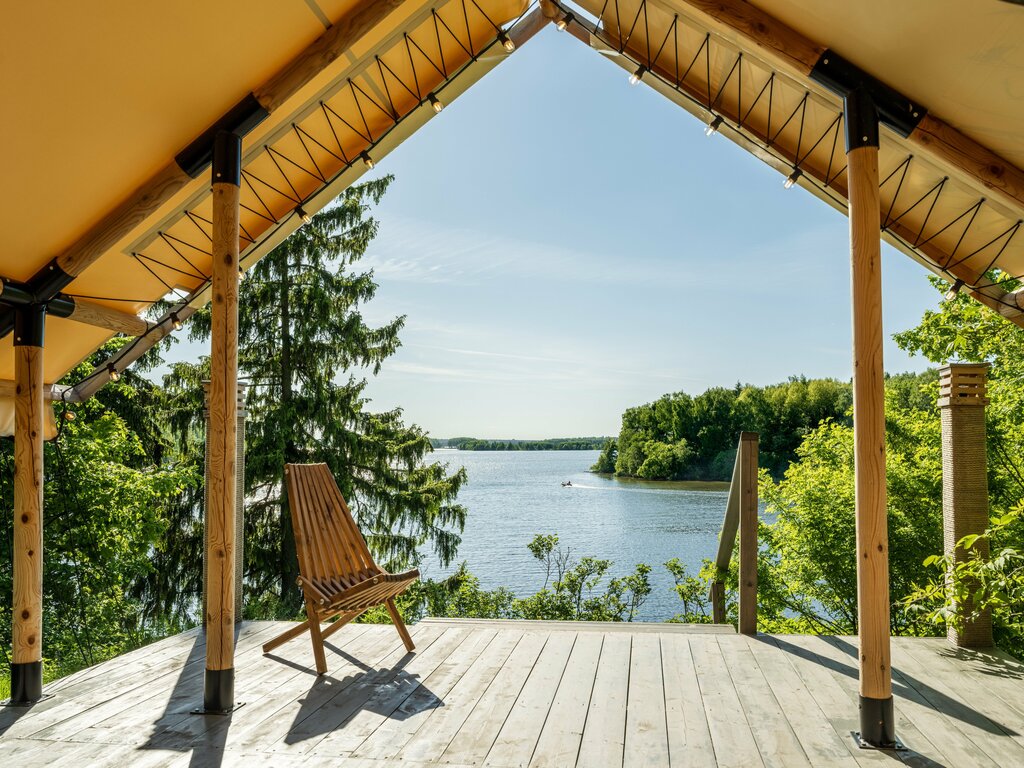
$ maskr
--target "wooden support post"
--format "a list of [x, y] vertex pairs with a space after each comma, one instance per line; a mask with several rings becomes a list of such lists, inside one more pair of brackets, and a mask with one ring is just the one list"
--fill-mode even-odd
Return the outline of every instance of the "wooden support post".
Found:
[[14, 341], [16, 393], [15, 398], [14, 470], [13, 579], [11, 692], [10, 705], [28, 705], [42, 698], [42, 601], [43, 559], [42, 554], [44, 397], [43, 374], [43, 336], [45, 317], [45, 305], [30, 305], [17, 309]]
[[[948, 364], [940, 369], [940, 387], [938, 403], [941, 417], [942, 447], [944, 550], [952, 560], [951, 570], [956, 564], [970, 560], [975, 555], [986, 561], [989, 556], [989, 545], [986, 539], [979, 539], [970, 550], [956, 546], [966, 535], [982, 535], [989, 525], [985, 408], [989, 401], [985, 394], [988, 364]], [[992, 618], [990, 609], [983, 609], [959, 627], [948, 625], [947, 639], [957, 647], [986, 648], [993, 646]], [[968, 615], [976, 611], [969, 596], [957, 609]]]
[[875, 106], [866, 90], [853, 90], [844, 99], [849, 182], [849, 212], [852, 272], [853, 385], [855, 486], [859, 642], [860, 650], [860, 736], [862, 743], [874, 747], [891, 747], [895, 745], [890, 659], [890, 623], [885, 446], [883, 344], [881, 293], [880, 221], [878, 158], [878, 118]]
[[757, 635], [757, 577], [758, 531], [758, 433], [743, 432], [740, 439], [739, 456], [740, 477], [739, 510], [739, 588], [738, 629], [741, 634]]
[[207, 603], [205, 622], [207, 637], [206, 672], [203, 713], [227, 714], [234, 708], [234, 614], [236, 458], [237, 446], [237, 369], [239, 257], [239, 191], [241, 160], [241, 138], [235, 133], [222, 131], [215, 137], [212, 168], [213, 202], [211, 357], [211, 377], [209, 394], [208, 471], [208, 504], [206, 513]]

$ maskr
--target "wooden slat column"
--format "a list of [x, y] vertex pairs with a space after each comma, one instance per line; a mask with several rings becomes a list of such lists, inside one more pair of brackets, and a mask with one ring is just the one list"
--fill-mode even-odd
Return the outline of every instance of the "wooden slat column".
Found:
[[42, 597], [43, 563], [42, 554], [44, 397], [43, 374], [43, 336], [45, 317], [45, 305], [31, 305], [17, 309], [14, 342], [16, 391], [15, 397], [14, 476], [12, 649], [10, 705], [28, 705], [42, 698]]
[[241, 158], [241, 137], [234, 133], [223, 131], [215, 136], [212, 168], [213, 202], [211, 366], [208, 408], [209, 413], [208, 450], [208, 502], [206, 514], [207, 606], [205, 621], [207, 640], [204, 713], [226, 714], [234, 708], [235, 518], [237, 439], [237, 373], [239, 254], [239, 193]]
[[874, 747], [892, 747], [895, 743], [890, 661], [890, 623], [885, 446], [883, 344], [881, 289], [880, 221], [878, 157], [878, 118], [875, 105], [865, 89], [852, 90], [844, 99], [849, 185], [849, 212], [852, 270], [852, 303], [855, 490], [860, 670], [860, 735], [862, 742]]
[[[944, 550], [954, 564], [967, 561], [976, 555], [987, 561], [989, 556], [989, 545], [986, 539], [980, 539], [968, 550], [956, 545], [966, 536], [983, 534], [989, 524], [985, 409], [989, 401], [986, 395], [987, 364], [948, 364], [940, 369], [940, 388], [938, 401], [941, 417], [942, 446]], [[948, 641], [959, 647], [986, 648], [993, 646], [992, 618], [990, 609], [982, 609], [971, 619], [958, 628], [950, 624], [947, 630]], [[957, 607], [967, 615], [975, 612], [971, 599]]]

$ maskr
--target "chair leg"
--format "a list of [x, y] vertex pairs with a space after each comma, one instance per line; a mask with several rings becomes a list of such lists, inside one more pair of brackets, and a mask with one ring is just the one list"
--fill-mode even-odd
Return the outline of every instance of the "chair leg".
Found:
[[326, 674], [327, 670], [327, 666], [324, 649], [323, 638], [320, 627], [320, 621], [314, 610], [307, 604], [306, 609], [316, 667], [318, 675]]
[[393, 622], [408, 652], [414, 651], [415, 646], [396, 606], [393, 598], [386, 600], [386, 605]]

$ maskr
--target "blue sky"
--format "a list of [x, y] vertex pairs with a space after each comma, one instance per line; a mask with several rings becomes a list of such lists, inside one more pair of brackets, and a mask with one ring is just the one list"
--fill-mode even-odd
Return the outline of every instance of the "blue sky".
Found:
[[[530, 437], [617, 433], [622, 410], [672, 391], [699, 392], [710, 386], [778, 382], [792, 375], [851, 377], [848, 239], [847, 218], [798, 188], [783, 190], [783, 177], [719, 135], [708, 139], [700, 122], [644, 85], [629, 87], [626, 73], [568, 36], [548, 27], [375, 168], [397, 178], [376, 213], [382, 228], [364, 263], [374, 269], [381, 289], [364, 314], [373, 322], [407, 314], [402, 348], [368, 389], [375, 408], [403, 407], [407, 418], [438, 436]], [[884, 249], [886, 334], [910, 327], [938, 298], [921, 266], [889, 248]], [[920, 370], [924, 365], [887, 343], [886, 370]]]

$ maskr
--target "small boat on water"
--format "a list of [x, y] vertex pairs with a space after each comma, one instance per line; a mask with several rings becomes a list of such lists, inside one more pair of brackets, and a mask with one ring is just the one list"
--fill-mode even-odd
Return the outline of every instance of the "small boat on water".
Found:
[[572, 485], [571, 481], [565, 481], [561, 483], [562, 488], [563, 487], [572, 487]]

